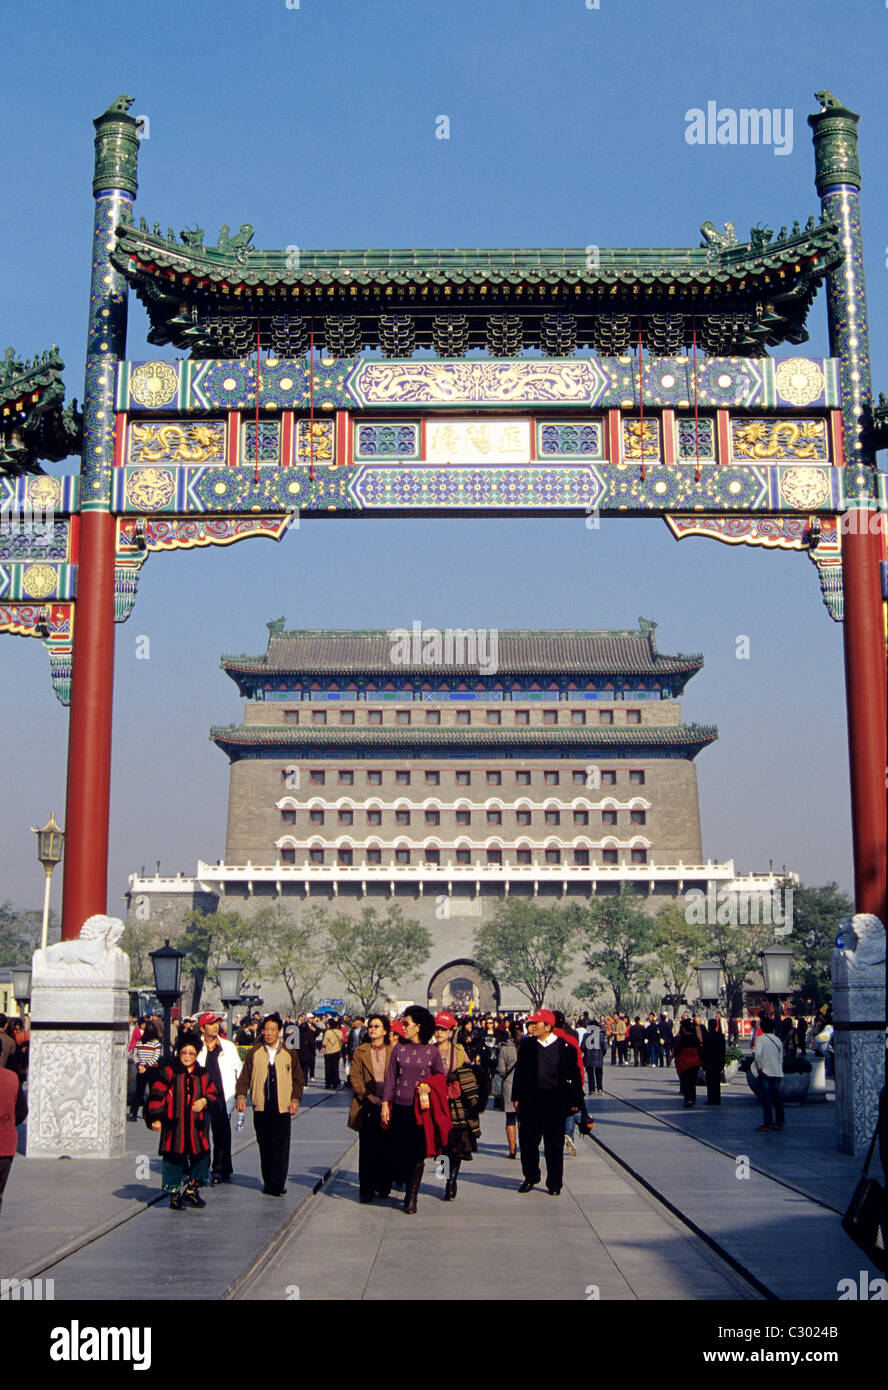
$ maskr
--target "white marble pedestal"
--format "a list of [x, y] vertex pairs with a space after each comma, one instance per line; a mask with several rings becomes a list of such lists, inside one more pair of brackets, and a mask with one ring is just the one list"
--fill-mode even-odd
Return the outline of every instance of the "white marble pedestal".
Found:
[[32, 971], [27, 1157], [114, 1158], [124, 1153], [127, 1073], [129, 958], [114, 944], [124, 927], [116, 918], [89, 918], [77, 940], [61, 942], [34, 953]]
[[843, 920], [839, 947], [833, 952], [833, 1014], [837, 1120], [837, 1145], [841, 1152], [857, 1155], [865, 1154], [877, 1121], [879, 1091], [885, 1083], [885, 930], [879, 919], [870, 915], [859, 914]]

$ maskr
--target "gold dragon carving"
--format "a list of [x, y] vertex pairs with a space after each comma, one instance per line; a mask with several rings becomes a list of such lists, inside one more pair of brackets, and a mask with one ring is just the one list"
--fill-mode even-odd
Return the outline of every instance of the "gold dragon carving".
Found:
[[760, 460], [781, 458], [810, 459], [825, 457], [825, 420], [808, 420], [803, 422], [783, 421], [755, 421], [735, 429], [734, 440], [734, 456]]
[[209, 424], [143, 424], [133, 423], [131, 430], [131, 444], [138, 447], [138, 461], [147, 463], [159, 461], [193, 463], [222, 460], [224, 448], [224, 428], [221, 423]]

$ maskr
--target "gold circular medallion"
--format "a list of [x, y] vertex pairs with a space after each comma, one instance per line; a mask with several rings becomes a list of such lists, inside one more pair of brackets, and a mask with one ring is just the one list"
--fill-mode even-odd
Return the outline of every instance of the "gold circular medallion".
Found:
[[793, 506], [802, 510], [809, 509], [822, 505], [829, 497], [830, 490], [828, 474], [824, 469], [807, 466], [797, 466], [783, 469], [780, 480], [780, 487], [783, 497]]
[[824, 390], [824, 379], [822, 371], [815, 362], [804, 358], [792, 358], [780, 362], [776, 367], [775, 378], [778, 393], [782, 398], [799, 407], [804, 407], [818, 398]]
[[57, 584], [57, 572], [51, 565], [37, 563], [26, 566], [22, 576], [22, 584], [25, 595], [34, 598], [41, 599], [46, 597], [53, 592]]
[[133, 372], [130, 379], [130, 394], [133, 400], [142, 405], [153, 407], [164, 405], [175, 399], [178, 389], [178, 374], [167, 362], [156, 361], [141, 364]]
[[128, 502], [139, 509], [147, 511], [156, 511], [169, 503], [174, 496], [175, 486], [173, 474], [167, 469], [146, 466], [132, 471], [127, 478], [126, 493]]
[[56, 510], [61, 498], [61, 487], [57, 480], [47, 475], [29, 480], [27, 487], [27, 499], [30, 506], [36, 510]]

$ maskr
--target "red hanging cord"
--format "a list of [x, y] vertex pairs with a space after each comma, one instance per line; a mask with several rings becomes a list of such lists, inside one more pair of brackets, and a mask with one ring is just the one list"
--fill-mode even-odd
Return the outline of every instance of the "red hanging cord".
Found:
[[641, 470], [640, 477], [643, 482], [646, 477], [646, 472], [644, 460], [645, 436], [643, 386], [642, 339], [641, 319], [639, 315], [638, 331], [639, 390], [640, 408], [641, 454]]
[[255, 450], [254, 483], [259, 483], [260, 437], [259, 403], [260, 397], [260, 321], [257, 316], [256, 357], [255, 392], [256, 405], [255, 420]]
[[310, 448], [310, 464], [309, 477], [310, 481], [314, 481], [314, 459], [315, 455], [314, 436], [314, 377], [313, 368], [314, 346], [313, 316], [310, 322], [310, 418], [309, 426]]
[[698, 483], [701, 477], [700, 466], [699, 437], [698, 383], [697, 374], [697, 353], [696, 320], [694, 314], [692, 320], [693, 369], [694, 403], [695, 435], [695, 452], [696, 456], [695, 479]]

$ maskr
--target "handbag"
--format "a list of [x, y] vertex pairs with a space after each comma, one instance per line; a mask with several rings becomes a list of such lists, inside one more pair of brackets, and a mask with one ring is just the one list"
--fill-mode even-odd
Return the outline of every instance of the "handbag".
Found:
[[888, 1261], [886, 1257], [886, 1191], [877, 1180], [867, 1176], [879, 1128], [878, 1122], [868, 1150], [862, 1174], [841, 1222], [842, 1228], [883, 1274], [888, 1272]]

